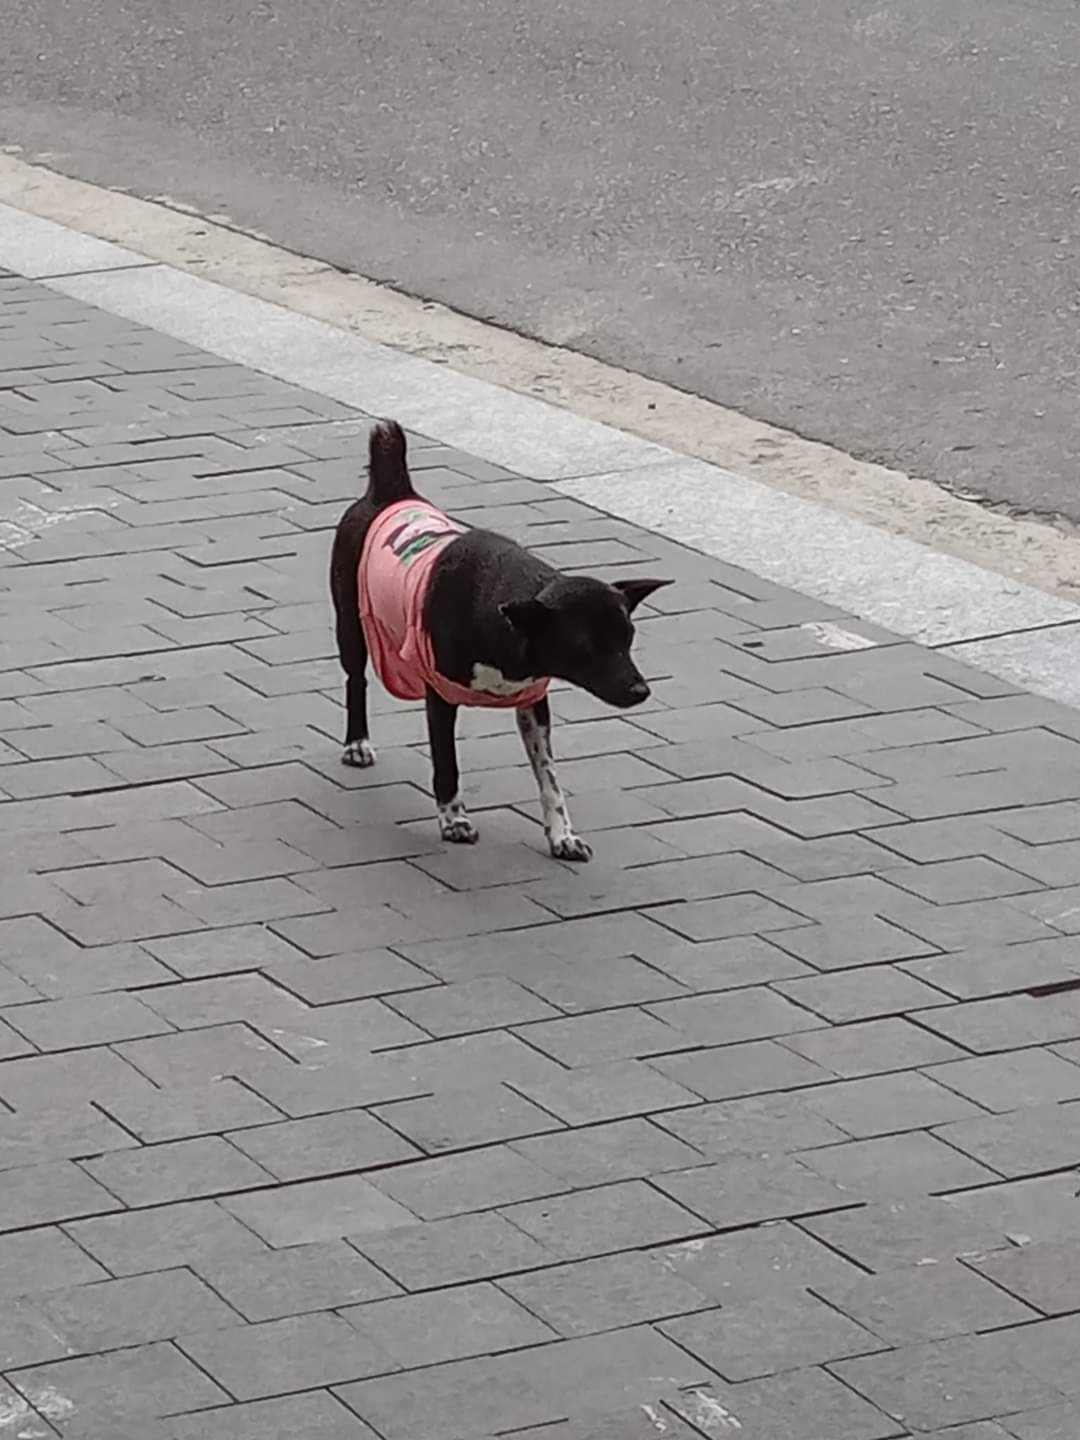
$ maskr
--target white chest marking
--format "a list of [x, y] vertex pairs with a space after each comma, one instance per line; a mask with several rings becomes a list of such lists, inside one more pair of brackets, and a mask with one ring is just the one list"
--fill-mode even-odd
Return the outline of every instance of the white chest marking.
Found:
[[498, 668], [477, 662], [473, 668], [469, 689], [505, 697], [510, 697], [518, 694], [535, 685], [536, 681], [532, 677], [516, 680], [506, 678]]

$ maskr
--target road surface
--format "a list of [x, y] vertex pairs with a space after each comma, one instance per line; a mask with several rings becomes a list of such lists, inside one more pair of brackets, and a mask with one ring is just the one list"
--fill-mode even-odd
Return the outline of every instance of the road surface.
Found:
[[1080, 171], [1080, 15], [1073, 0], [796, 0], [588, 0], [443, 0], [427, 4], [373, 0], [41, 0], [5, 9], [0, 67], [0, 141], [80, 178], [193, 205], [291, 247], [546, 340], [568, 345], [854, 452], [1021, 509], [1080, 517], [1078, 367], [1080, 264], [1076, 242]]

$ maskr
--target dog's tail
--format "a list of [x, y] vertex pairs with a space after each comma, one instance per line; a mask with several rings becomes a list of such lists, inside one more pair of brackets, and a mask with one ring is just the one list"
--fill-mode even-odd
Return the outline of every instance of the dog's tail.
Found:
[[379, 508], [415, 495], [407, 466], [405, 433], [397, 421], [381, 420], [372, 429], [369, 441], [369, 477], [366, 499]]

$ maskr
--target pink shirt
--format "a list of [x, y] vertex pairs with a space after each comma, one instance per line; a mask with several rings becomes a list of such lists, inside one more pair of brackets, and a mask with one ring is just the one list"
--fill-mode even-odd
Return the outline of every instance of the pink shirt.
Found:
[[424, 601], [435, 563], [444, 548], [466, 530], [430, 503], [420, 499], [406, 499], [381, 510], [367, 531], [358, 569], [359, 614], [372, 664], [384, 688], [397, 699], [422, 700], [428, 685], [451, 705], [516, 708], [533, 705], [545, 696], [550, 681], [546, 678], [533, 681], [525, 688], [506, 695], [468, 688], [437, 673], [431, 641], [423, 625]]

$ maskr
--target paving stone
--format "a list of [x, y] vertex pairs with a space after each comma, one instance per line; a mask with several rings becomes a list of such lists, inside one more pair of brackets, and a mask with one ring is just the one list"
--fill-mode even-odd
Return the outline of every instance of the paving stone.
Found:
[[274, 1248], [411, 1225], [414, 1219], [411, 1213], [384, 1195], [360, 1176], [346, 1175], [291, 1184], [222, 1200], [223, 1208]]
[[903, 1434], [894, 1421], [824, 1371], [817, 1369], [804, 1369], [728, 1387], [696, 1387], [669, 1402], [676, 1413], [684, 1416], [703, 1433], [725, 1433], [736, 1420], [740, 1434], [751, 1440], [881, 1440]]
[[879, 1338], [811, 1296], [773, 1295], [754, 1302], [738, 1302], [662, 1324], [661, 1329], [727, 1381], [737, 1382], [867, 1353], [883, 1348]]
[[716, 995], [700, 995], [650, 1006], [650, 1012], [697, 1044], [726, 1044], [784, 1035], [803, 1030], [812, 1030], [823, 1023], [819, 1017], [766, 988], [752, 987]]
[[0, 1118], [0, 1171], [37, 1165], [57, 1160], [83, 1158], [130, 1147], [136, 1144], [130, 1135], [93, 1106], [75, 1103], [63, 1108], [21, 1112], [15, 1115], [3, 1114]]
[[827, 1146], [841, 1143], [847, 1138], [845, 1133], [816, 1113], [801, 1096], [796, 1093], [756, 1096], [687, 1108], [657, 1117], [657, 1123], [712, 1159], [733, 1155], [764, 1156], [789, 1153], [810, 1146]]
[[767, 1220], [810, 1215], [838, 1209], [853, 1203], [848, 1195], [789, 1157], [775, 1157], [767, 1160], [747, 1161], [737, 1166], [717, 1164], [655, 1177], [652, 1184], [719, 1229]]
[[74, 1349], [83, 1352], [112, 1349], [173, 1338], [189, 1330], [219, 1330], [242, 1324], [242, 1318], [206, 1285], [187, 1270], [180, 1269], [84, 1285], [49, 1293], [37, 1303]]
[[816, 1288], [823, 1298], [890, 1346], [897, 1347], [1022, 1324], [1035, 1318], [1035, 1311], [985, 1282], [966, 1266], [976, 1264], [981, 1271], [987, 1262], [1025, 1252], [1008, 1250], [995, 1253], [984, 1261], [955, 1262], [950, 1260], [867, 1276], [846, 1285], [825, 1284]]
[[440, 1037], [545, 1019], [557, 1015], [557, 1011], [505, 976], [489, 976], [440, 987], [430, 987], [395, 997], [395, 1008], [431, 1035]]
[[700, 942], [739, 936], [767, 935], [807, 926], [806, 918], [761, 895], [744, 894], [670, 905], [654, 912], [655, 918], [688, 940]]
[[511, 1149], [570, 1186], [583, 1188], [656, 1175], [700, 1163], [701, 1157], [696, 1150], [643, 1119], [636, 1118], [512, 1142]]
[[[906, 1012], [948, 1002], [948, 997], [904, 970], [890, 965], [876, 965], [782, 981], [775, 987], [779, 992], [835, 1024], [843, 1024]], [[915, 962], [928, 965], [934, 962]]]
[[108, 1272], [58, 1228], [42, 1227], [0, 1236], [0, 1271], [3, 1275], [6, 1294], [14, 1296], [61, 1289], [74, 1284], [87, 1284], [108, 1278]]
[[202, 1415], [175, 1417], [170, 1420], [170, 1440], [294, 1440], [301, 1436], [306, 1440], [379, 1440], [374, 1432], [326, 1391], [316, 1390], [305, 1394], [258, 1401], [209, 1411]]
[[560, 1127], [561, 1119], [505, 1085], [492, 1084], [468, 1089], [450, 1089], [434, 1096], [403, 1100], [377, 1108], [377, 1116], [428, 1153], [503, 1141]]
[[212, 1201], [192, 1201], [145, 1211], [97, 1217], [69, 1224], [67, 1229], [79, 1246], [115, 1276], [124, 1276], [186, 1265], [217, 1252], [238, 1249], [259, 1252], [265, 1248], [260, 1239]]
[[769, 941], [756, 936], [744, 936], [698, 943], [680, 942], [673, 935], [671, 944], [649, 955], [650, 962], [692, 992], [724, 991], [750, 985], [758, 985], [813, 974], [810, 968]]
[[[1072, 1440], [1080, 1431], [1080, 1405], [1068, 1404], [1043, 1408], [1027, 1413], [1010, 1415], [1005, 1422], [1008, 1428], [1000, 1433], [1013, 1437], [1017, 1440]], [[997, 1434], [988, 1434], [985, 1440], [998, 1440]], [[972, 1440], [981, 1440], [980, 1436]]]
[[986, 1419], [1012, 1411], [1057, 1403], [1063, 1396], [1015, 1361], [1010, 1362], [992, 1337], [964, 1336], [898, 1349], [885, 1354], [843, 1361], [833, 1368], [842, 1380], [887, 1414], [920, 1431]]
[[1080, 1399], [1080, 1379], [1076, 1371], [1075, 1358], [1080, 1337], [1080, 1316], [1069, 1315], [1043, 1320], [1016, 1330], [987, 1337], [988, 1341], [994, 1342], [1003, 1361], [1015, 1360], [1027, 1371], [1072, 1400]]
[[519, 1229], [532, 1236], [554, 1256], [569, 1259], [658, 1244], [702, 1232], [706, 1227], [698, 1218], [639, 1180], [513, 1205], [501, 1212]]
[[999, 1113], [1080, 1099], [1080, 1066], [1073, 1065], [1050, 1051], [1033, 1049], [961, 1060], [931, 1067], [925, 1072], [933, 1079], [989, 1110]]
[[600, 1064], [611, 1060], [637, 1058], [676, 1049], [687, 1043], [684, 1036], [641, 1008], [630, 1007], [550, 1020], [528, 1025], [518, 1032], [525, 1041], [570, 1068]]
[[1051, 996], [1037, 997], [1020, 994], [971, 1002], [917, 1014], [919, 1023], [974, 1052], [985, 1053], [1080, 1038], [1080, 994], [1070, 992]]
[[360, 1111], [345, 1111], [339, 1113], [248, 1129], [230, 1134], [229, 1141], [266, 1172], [280, 1180], [291, 1181], [348, 1171], [353, 1172], [418, 1156], [421, 1152], [372, 1116]]
[[381, 1236], [367, 1233], [350, 1237], [358, 1250], [409, 1291], [428, 1290], [492, 1277], [539, 1266], [557, 1259], [526, 1233], [496, 1213], [461, 1216], [397, 1229]]
[[811, 1033], [785, 1036], [781, 1042], [804, 1057], [842, 1077], [853, 1078], [926, 1066], [963, 1056], [964, 1051], [899, 1017], [892, 1017], [860, 1022]]
[[1005, 1233], [960, 1212], [943, 1199], [916, 1197], [896, 1199], [842, 1212], [809, 1217], [800, 1223], [807, 1231], [866, 1269], [876, 1272], [982, 1254], [1005, 1246]]
[[259, 969], [279, 962], [284, 963], [296, 960], [301, 953], [278, 936], [256, 923], [168, 937], [148, 941], [145, 948], [175, 972], [188, 978]]
[[957, 953], [908, 962], [903, 968], [956, 999], [975, 1000], [1027, 990], [1039, 985], [1066, 983], [1076, 978], [1080, 968], [1075, 945], [1063, 937], [992, 946], [978, 943]]
[[121, 1208], [120, 1203], [111, 1193], [69, 1160], [4, 1171], [0, 1191], [0, 1232], [74, 1219], [79, 1216], [97, 1215]]
[[705, 1099], [717, 1101], [779, 1090], [787, 1090], [828, 1082], [831, 1073], [771, 1040], [717, 1047], [650, 1059], [650, 1066]]
[[555, 1338], [555, 1332], [511, 1297], [485, 1282], [422, 1295], [401, 1297], [348, 1308], [341, 1313], [346, 1320], [403, 1368], [416, 1368], [479, 1355], [487, 1355], [542, 1343]]
[[232, 1078], [223, 1078], [204, 1085], [194, 1085], [172, 1090], [152, 1092], [144, 1098], [121, 1097], [105, 1103], [108, 1113], [145, 1143], [175, 1140], [202, 1134], [217, 1134], [238, 1126], [257, 1126], [280, 1119], [280, 1112]]
[[342, 1240], [295, 1245], [278, 1251], [222, 1250], [191, 1261], [194, 1269], [246, 1320], [258, 1322], [381, 1299], [400, 1293], [396, 1285]]
[[968, 1261], [973, 1267], [1012, 1295], [1046, 1316], [1058, 1316], [1080, 1311], [1080, 1243], [1030, 1244], [999, 1251]]
[[[579, 1069], [553, 1079], [519, 1082], [519, 1090], [551, 1115], [571, 1125], [583, 1125], [664, 1110], [692, 1103], [698, 1098], [696, 1094], [641, 1062], [630, 1059]], [[532, 1124], [532, 1132], [555, 1127], [550, 1122], [544, 1126]]]
[[711, 1306], [712, 1300], [648, 1254], [630, 1252], [591, 1259], [499, 1280], [500, 1288], [517, 1298], [524, 1306], [562, 1336], [573, 1337], [684, 1314]]
[[964, 1121], [981, 1116], [982, 1112], [962, 1097], [918, 1073], [901, 1072], [892, 1074], [873, 1076], [816, 1087], [806, 1096], [809, 1105], [856, 1139], [945, 1124], [950, 1120]]
[[932, 952], [933, 945], [872, 914], [865, 914], [857, 920], [841, 920], [784, 932], [775, 936], [775, 944], [823, 972], [916, 958]]
[[[378, 1188], [423, 1220], [443, 1219], [473, 1211], [493, 1208], [554, 1193], [570, 1187], [566, 1180], [519, 1154], [512, 1146], [497, 1145], [398, 1166], [379, 1171], [369, 1178]], [[686, 1157], [680, 1149], [678, 1163], [683, 1163]], [[628, 1148], [632, 1137], [627, 1135]], [[520, 1142], [526, 1145], [541, 1142]]]
[[238, 1400], [251, 1400], [355, 1380], [397, 1368], [394, 1362], [367, 1337], [335, 1315], [311, 1313], [228, 1330], [187, 1335], [178, 1342], [185, 1353]]
[[263, 1186], [271, 1182], [274, 1177], [220, 1137], [200, 1137], [119, 1152], [82, 1163], [84, 1169], [128, 1206], [135, 1207], [159, 1204]]
[[998, 1230], [1013, 1243], [1023, 1245], [1031, 1242], [1080, 1239], [1080, 1215], [1074, 1202], [1077, 1198], [1075, 1177], [1070, 1174], [1058, 1174], [1032, 1179], [1001, 1183], [948, 1197], [948, 1205], [954, 1213], [972, 1219], [980, 1225]]
[[798, 1157], [801, 1162], [845, 1190], [861, 1198], [898, 1198], [904, 1196], [937, 1193], [996, 1182], [996, 1174], [930, 1134], [916, 1131], [798, 1151]]
[[69, 1359], [12, 1373], [11, 1381], [27, 1400], [46, 1415], [55, 1414], [61, 1424], [72, 1414], [107, 1424], [125, 1417], [160, 1416], [227, 1403], [228, 1395], [170, 1343], [163, 1342], [112, 1351], [101, 1355]]
[[945, 1141], [1007, 1178], [1016, 1178], [1075, 1165], [1080, 1148], [1080, 1104], [1044, 1106], [945, 1125], [935, 1132]]

